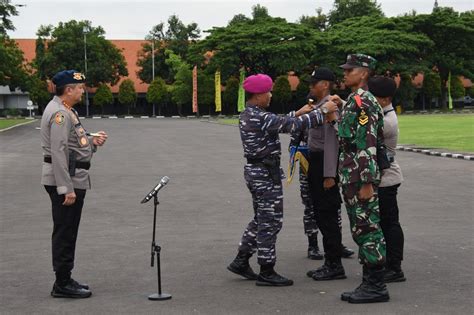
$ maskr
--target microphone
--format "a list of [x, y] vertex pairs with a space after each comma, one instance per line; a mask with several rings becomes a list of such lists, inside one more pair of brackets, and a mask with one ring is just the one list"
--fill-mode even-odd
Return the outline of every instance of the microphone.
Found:
[[141, 202], [142, 204], [147, 202], [159, 192], [169, 181], [169, 177], [165, 176], [160, 180], [160, 181]]

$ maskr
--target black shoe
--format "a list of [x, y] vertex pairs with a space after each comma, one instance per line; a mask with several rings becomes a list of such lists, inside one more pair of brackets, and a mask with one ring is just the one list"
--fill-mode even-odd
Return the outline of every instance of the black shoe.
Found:
[[354, 252], [353, 250], [346, 247], [347, 246], [342, 245], [341, 257], [344, 258], [350, 258], [353, 254], [354, 256]]
[[325, 257], [324, 256], [320, 251], [318, 246], [309, 246], [308, 248], [308, 252], [307, 256], [309, 259], [316, 260], [321, 260]]
[[252, 254], [245, 253], [241, 252], [240, 251], [234, 260], [227, 268], [228, 270], [245, 278], [251, 280], [255, 280], [257, 279], [257, 275], [252, 269], [249, 264], [249, 258], [250, 258]]
[[315, 274], [322, 271], [322, 270], [326, 268], [325, 265], [325, 264], [320, 267], [316, 269], [310, 270], [305, 274], [310, 278], [312, 278], [314, 274]]
[[312, 276], [313, 280], [319, 281], [330, 280], [345, 279], [347, 278], [343, 267], [342, 264], [338, 263], [325, 263], [322, 267], [318, 269], [314, 272]]
[[270, 272], [272, 273], [260, 273], [258, 276], [256, 283], [257, 286], [289, 286], [293, 285], [293, 281], [284, 277], [280, 275], [274, 271]]
[[76, 285], [84, 289], [89, 290], [89, 285], [84, 283], [80, 283], [71, 278], [71, 279], [75, 284]]
[[355, 290], [351, 291], [347, 291], [342, 293], [341, 296], [341, 300], [346, 301], [348, 301], [350, 296], [351, 295], [355, 293], [359, 290], [361, 290], [363, 286], [367, 284], [368, 280], [368, 274], [367, 267], [363, 265], [362, 282]]
[[91, 296], [91, 291], [83, 288], [77, 285], [76, 284], [71, 278], [67, 283], [63, 285], [59, 285], [55, 282], [53, 286], [53, 288], [51, 292], [51, 296], [59, 298], [87, 298]]
[[390, 269], [389, 269], [385, 272], [384, 277], [384, 282], [387, 283], [398, 282], [402, 282], [407, 281], [402, 270], [398, 271]]
[[357, 304], [364, 303], [387, 302], [389, 299], [389, 294], [386, 286], [383, 279], [385, 273], [384, 269], [367, 268], [367, 276], [366, 283], [349, 295], [348, 302]]

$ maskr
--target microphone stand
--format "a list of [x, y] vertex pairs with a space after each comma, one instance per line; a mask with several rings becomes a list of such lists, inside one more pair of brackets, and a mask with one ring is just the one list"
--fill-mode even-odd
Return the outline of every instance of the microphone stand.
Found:
[[156, 227], [157, 206], [159, 203], [157, 195], [156, 193], [154, 196], [154, 211], [153, 228], [153, 232], [151, 250], [151, 267], [155, 266], [154, 265], [154, 257], [156, 253], [157, 261], [157, 269], [158, 289], [158, 293], [155, 293], [148, 296], [148, 300], [167, 300], [172, 298], [171, 294], [162, 293], [161, 284], [161, 270], [160, 257], [161, 247], [155, 243]]

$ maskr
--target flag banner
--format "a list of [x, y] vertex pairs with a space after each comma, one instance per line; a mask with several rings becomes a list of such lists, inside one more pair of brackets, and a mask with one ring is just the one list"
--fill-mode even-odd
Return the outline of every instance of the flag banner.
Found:
[[199, 115], [198, 109], [198, 105], [197, 86], [197, 66], [194, 66], [192, 74], [193, 91], [192, 100], [192, 109], [193, 113], [197, 113]]
[[294, 175], [296, 170], [296, 165], [299, 160], [299, 162], [301, 171], [307, 176], [309, 169], [309, 164], [308, 160], [309, 154], [309, 150], [307, 146], [290, 146], [289, 151], [290, 156], [289, 159], [288, 172], [287, 185], [291, 184]]
[[222, 103], [221, 102], [221, 75], [220, 71], [216, 71], [215, 74], [215, 111], [217, 112], [221, 112]]
[[238, 109], [237, 107], [238, 112], [240, 112], [244, 111], [245, 107], [245, 92], [243, 88], [243, 82], [245, 78], [245, 72], [244, 68], [241, 68], [240, 71], [240, 80], [238, 94]]
[[453, 108], [453, 102], [451, 94], [451, 71], [449, 72], [448, 81], [448, 107], [451, 111]]

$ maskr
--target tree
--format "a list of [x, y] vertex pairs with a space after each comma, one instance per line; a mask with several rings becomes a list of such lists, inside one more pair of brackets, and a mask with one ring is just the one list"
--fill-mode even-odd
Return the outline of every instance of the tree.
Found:
[[[104, 83], [117, 84], [122, 75], [127, 77], [128, 73], [125, 60], [120, 50], [104, 37], [105, 31], [100, 27], [92, 27], [90, 21], [78, 21], [72, 20], [65, 23], [60, 22], [57, 27], [45, 26], [41, 26], [38, 31], [37, 49], [38, 53], [34, 61], [34, 64], [41, 77], [47, 78], [51, 79], [56, 72], [66, 69], [75, 69], [85, 73], [84, 56], [84, 38], [83, 29], [89, 29], [86, 35], [87, 47], [87, 60], [88, 70], [86, 75], [87, 85], [94, 87]], [[45, 37], [49, 37], [47, 47], [44, 45]]]
[[239, 79], [238, 79], [234, 77], [229, 77], [226, 82], [225, 84], [225, 88], [223, 92], [223, 108], [227, 113], [231, 114], [235, 114], [237, 106], [238, 98], [239, 83]]
[[137, 96], [136, 93], [133, 81], [129, 79], [125, 79], [120, 85], [119, 87], [118, 100], [119, 102], [127, 107], [127, 113], [130, 114], [130, 106], [134, 106], [136, 101]]
[[332, 26], [351, 18], [357, 18], [366, 16], [377, 17], [382, 17], [384, 16], [379, 3], [378, 5], [376, 0], [335, 0], [333, 8], [328, 15], [328, 22], [330, 26]]
[[415, 87], [414, 87], [412, 83], [412, 79], [410, 75], [406, 73], [402, 73], [400, 76], [401, 79], [400, 84], [395, 94], [393, 101], [393, 105], [402, 105], [404, 110], [413, 109], [414, 105], [414, 99], [416, 95], [417, 91]]
[[48, 90], [48, 86], [46, 82], [40, 78], [37, 74], [34, 74], [29, 77], [28, 90], [30, 100], [40, 108], [40, 110], [44, 109], [50, 100], [51, 99], [51, 95]]
[[[166, 30], [163, 22], [156, 24], [145, 38], [149, 41], [154, 41], [155, 49], [155, 74], [163, 78], [170, 83], [173, 79], [168, 67], [164, 61], [166, 57], [165, 50], [171, 50], [185, 61], [188, 53], [189, 46], [197, 40], [201, 34], [197, 24], [193, 23], [186, 25], [181, 21], [177, 15], [173, 15], [168, 18]], [[152, 45], [149, 43], [145, 43], [140, 53], [137, 62], [137, 66], [141, 69], [137, 72], [139, 77], [143, 82], [150, 83], [152, 80]]]
[[294, 100], [295, 105], [298, 107], [303, 106], [301, 105], [306, 104], [309, 92], [309, 89], [310, 77], [308, 74], [304, 74], [299, 77], [300, 81], [294, 94], [295, 99]]
[[268, 14], [268, 10], [266, 7], [262, 6], [259, 4], [252, 6], [252, 16], [253, 20], [263, 19], [270, 18], [270, 15]]
[[180, 57], [169, 50], [168, 50], [165, 52], [167, 56], [166, 63], [171, 69], [175, 75], [174, 74], [175, 80], [171, 88], [172, 100], [177, 104], [179, 116], [183, 116], [183, 106], [191, 104], [192, 98], [192, 73], [190, 65], [185, 62]]
[[291, 93], [291, 87], [288, 80], [287, 76], [279, 76], [275, 81], [273, 88], [272, 97], [272, 105], [274, 104], [279, 110], [281, 107], [281, 112], [284, 113], [286, 112], [285, 107], [289, 105], [288, 104], [290, 101], [292, 96]]
[[243, 14], [237, 14], [229, 21], [228, 26], [231, 25], [250, 21], [250, 19]]
[[26, 67], [24, 63], [23, 53], [18, 47], [15, 41], [10, 39], [5, 35], [0, 35], [0, 85], [8, 86], [12, 89], [18, 87], [22, 90], [27, 90], [27, 85], [28, 77]]
[[438, 73], [431, 70], [424, 73], [423, 85], [422, 90], [424, 94], [428, 99], [431, 105], [431, 102], [433, 98], [437, 98], [441, 96], [441, 79]]
[[18, 14], [18, 12], [15, 6], [16, 5], [12, 5], [10, 0], [2, 0], [0, 3], [0, 19], [1, 17], [0, 26], [0, 35], [6, 36], [7, 35], [7, 31], [11, 31], [15, 30], [15, 28], [10, 18], [10, 17], [19, 15]]
[[458, 76], [452, 76], [451, 81], [451, 87], [450, 85], [451, 91], [451, 96], [453, 99], [457, 99], [464, 96], [465, 94], [465, 90], [463, 84], [461, 80]]
[[426, 62], [427, 62], [438, 71], [441, 79], [441, 88], [442, 92], [440, 100], [442, 108], [446, 109], [447, 82], [450, 71], [453, 77], [460, 75], [473, 79], [474, 77], [474, 52], [471, 46], [474, 41], [474, 11], [469, 11], [462, 13], [455, 12], [452, 8], [445, 8], [439, 7], [434, 9], [432, 13], [419, 15], [411, 18], [413, 25], [413, 31], [425, 34], [434, 44], [436, 48], [428, 51], [425, 55]]
[[158, 115], [161, 116], [161, 108], [162, 106], [166, 101], [168, 97], [168, 92], [165, 81], [161, 78], [160, 77], [156, 77], [154, 81], [153, 80], [148, 89], [146, 97], [148, 103], [152, 103], [153, 105], [158, 104]]
[[[285, 19], [268, 17], [231, 24], [225, 27], [216, 27], [209, 31], [210, 33], [205, 39], [197, 43], [190, 48], [188, 61], [192, 64], [196, 64], [203, 68], [209, 68], [209, 72], [213, 72], [217, 69], [221, 70], [222, 77], [237, 76], [241, 67], [245, 67], [247, 74], [260, 73], [265, 73], [273, 77], [291, 70], [300, 71], [306, 68], [315, 49], [316, 43], [320, 42], [321, 36], [308, 27], [300, 24], [288, 23]], [[214, 52], [212, 58], [208, 61], [204, 58], [204, 54], [210, 51]]]
[[101, 108], [101, 112], [103, 115], [103, 110], [104, 106], [108, 105], [113, 103], [114, 101], [113, 95], [109, 86], [105, 84], [101, 84], [97, 89], [95, 94], [93, 98], [93, 104], [100, 107]]
[[317, 16], [308, 16], [304, 15], [300, 17], [299, 22], [299, 23], [307, 26], [316, 30], [323, 31], [325, 30], [327, 26], [327, 22], [328, 18], [327, 15], [326, 15], [322, 13], [322, 9], [320, 6], [316, 11]]

